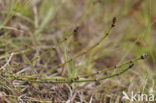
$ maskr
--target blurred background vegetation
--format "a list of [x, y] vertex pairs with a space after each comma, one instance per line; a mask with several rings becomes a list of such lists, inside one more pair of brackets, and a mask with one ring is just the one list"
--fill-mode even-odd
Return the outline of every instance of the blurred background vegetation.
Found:
[[[156, 80], [156, 47], [156, 13], [155, 0], [0, 0], [0, 58], [1, 60], [0, 65], [3, 67], [9, 59], [11, 53], [14, 53], [5, 69], [1, 67], [0, 86], [0, 103], [15, 103], [19, 102], [24, 103], [38, 103], [43, 102], [47, 103], [60, 102], [68, 102], [66, 101], [85, 103], [123, 103], [122, 96], [122, 91], [129, 93], [133, 91], [144, 93], [154, 93], [156, 96], [156, 88], [155, 84]], [[99, 82], [60, 84], [38, 83], [23, 82], [20, 80], [8, 79], [1, 74], [19, 75], [41, 77], [53, 77], [58, 76], [67, 77], [75, 77], [80, 75], [92, 73], [124, 62], [133, 58], [141, 56], [144, 53], [148, 53], [149, 57], [145, 60], [136, 62], [134, 68], [120, 76], [111, 79], [107, 79]], [[50, 72], [50, 68], [59, 65], [75, 55], [97, 43], [111, 25], [113, 17], [117, 17], [118, 21], [111, 33], [101, 44], [92, 50], [68, 63], [52, 72]], [[67, 36], [78, 26], [78, 32], [71, 36]], [[103, 74], [101, 75], [109, 75], [118, 71], [117, 69]], [[56, 49], [52, 49], [55, 45]], [[65, 37], [67, 40], [63, 41]]]

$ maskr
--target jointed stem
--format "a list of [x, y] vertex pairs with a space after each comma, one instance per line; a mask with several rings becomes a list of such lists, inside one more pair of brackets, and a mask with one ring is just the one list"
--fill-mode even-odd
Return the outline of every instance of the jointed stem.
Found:
[[54, 81], [54, 78], [50, 80], [51, 79], [47, 80], [49, 79], [46, 79], [42, 78], [44, 79], [38, 78], [40, 79], [36, 78], [32, 79], [33, 78], [29, 79], [31, 78], [22, 78], [19, 76], [7, 76], [10, 77], [13, 79], [17, 79], [22, 80], [27, 82], [42, 83], [66, 83], [81, 82], [90, 82], [99, 81], [110, 78], [121, 75], [122, 74], [131, 68], [132, 67], [127, 67], [127, 68], [118, 73], [108, 76], [104, 76], [99, 78], [93, 79], [87, 79], [83, 80], [77, 79], [68, 79], [70, 78], [64, 79], [55, 79]]
[[[145, 54], [138, 58], [136, 58], [132, 60], [126, 62], [122, 64], [117, 65], [112, 67], [101, 70], [102, 71], [97, 71], [96, 73], [92, 73], [84, 75], [79, 76], [72, 78], [56, 77], [45, 78], [41, 77], [43, 78], [36, 77], [20, 76], [21, 75], [15, 76], [17, 75], [11, 75], [3, 74], [3, 76], [8, 78], [9, 79], [16, 79], [29, 82], [44, 83], [65, 83], [82, 82], [89, 82], [98, 81], [106, 79], [116, 77], [114, 76], [118, 76], [124, 73], [129, 70], [129, 69], [133, 67], [135, 61], [137, 61], [141, 59], [144, 59], [148, 56]], [[115, 25], [116, 21], [116, 18], [113, 18], [113, 21], [111, 26], [106, 34], [95, 44], [89, 48], [85, 50], [73, 57], [64, 62], [65, 63], [59, 64], [59, 65], [52, 68], [51, 68], [49, 72], [51, 73], [52, 72], [58, 68], [66, 64], [67, 63], [72, 62], [70, 61], [74, 60], [79, 57], [87, 53], [102, 43], [105, 39], [110, 33], [112, 29]], [[125, 69], [124, 69], [121, 71], [115, 74], [113, 74], [109, 76], [98, 77], [95, 79], [86, 79], [82, 80], [82, 78], [90, 77], [96, 75], [101, 74], [109, 70], [111, 70], [122, 67], [122, 66], [126, 65], [129, 64], [129, 66]], [[54, 50], [56, 47], [60, 45], [68, 39], [75, 31], [75, 29], [71, 34], [62, 41], [53, 47]], [[15, 53], [13, 54], [19, 54], [19, 52]], [[38, 58], [34, 58], [33, 60], [32, 58], [32, 61], [36, 59]], [[44, 52], [43, 56], [45, 54]]]
[[96, 75], [102, 73], [106, 72], [106, 71], [115, 69], [123, 66], [130, 63], [132, 61], [134, 62], [141, 59], [140, 57], [138, 58], [134, 58], [136, 59], [130, 60], [122, 64], [111, 67], [103, 69], [103, 70], [95, 72], [96, 73], [92, 73], [80, 76], [80, 78], [84, 78]]
[[73, 57], [67, 60], [63, 63], [56, 66], [52, 68], [51, 68], [49, 72], [51, 73], [57, 69], [58, 68], [72, 61], [73, 60], [74, 60], [79, 57], [82, 56], [90, 51], [102, 43], [105, 39], [110, 33], [113, 27], [114, 26], [111, 26], [106, 34], [95, 44], [89, 48], [85, 50]]
[[[34, 77], [22, 76], [6, 75], [2, 75], [4, 76], [11, 79], [16, 79], [29, 82], [44, 83], [66, 83], [81, 82], [89, 82], [98, 81], [110, 78], [117, 76], [118, 76], [124, 73], [128, 70], [133, 67], [135, 61], [137, 61], [145, 58], [148, 55], [142, 55], [141, 57], [133, 59], [133, 60], [128, 61], [124, 63], [113, 67], [107, 68], [103, 70], [99, 71], [98, 72], [86, 75], [78, 76], [80, 77], [70, 78], [57, 77], [43, 78]], [[129, 66], [125, 69], [124, 69], [121, 71], [115, 74], [109, 76], [105, 76], [94, 79], [88, 79], [82, 80], [82, 78], [88, 77], [99, 74], [103, 73], [107, 70], [110, 70], [121, 67], [125, 65], [126, 65], [129, 64]]]

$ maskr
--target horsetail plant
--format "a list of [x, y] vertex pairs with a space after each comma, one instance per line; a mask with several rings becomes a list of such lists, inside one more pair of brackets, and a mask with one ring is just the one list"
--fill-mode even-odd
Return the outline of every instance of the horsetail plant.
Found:
[[[23, 76], [17, 75], [19, 76], [13, 75], [8, 75], [4, 74], [3, 76], [8, 78], [13, 79], [21, 80], [26, 82], [41, 83], [69, 83], [84, 82], [92, 82], [104, 80], [109, 78], [113, 78], [114, 77], [119, 76], [124, 73], [130, 69], [134, 66], [134, 62], [147, 58], [148, 55], [146, 54], [144, 54], [139, 57], [132, 60], [126, 62], [122, 64], [118, 65], [108, 68], [106, 68], [100, 71], [98, 71], [95, 73], [93, 73], [91, 74], [78, 76], [74, 78], [70, 78], [58, 77], [42, 78], [37, 77]], [[121, 71], [117, 73], [107, 76], [98, 77], [94, 79], [84, 79], [84, 78], [93, 76], [94, 75], [101, 74], [109, 70], [111, 70], [127, 65], [129, 66], [127, 67]]]
[[[139, 60], [144, 59], [148, 56], [147, 54], [143, 54], [143, 55], [140, 56], [142, 57], [135, 58], [126, 62], [112, 67], [106, 68], [102, 70], [98, 71], [97, 72], [84, 75], [80, 75], [75, 77], [69, 78], [71, 77], [64, 78], [66, 77], [51, 77], [47, 78], [30, 76], [12, 75], [8, 74], [3, 74], [3, 76], [8, 78], [9, 79], [14, 79], [21, 80], [25, 82], [43, 83], [67, 83], [84, 82], [89, 82], [100, 81], [106, 79], [115, 77], [120, 75], [124, 73], [130, 69], [134, 66], [134, 62], [138, 61]], [[110, 27], [104, 36], [95, 44], [89, 48], [85, 50], [73, 57], [69, 59], [63, 63], [56, 66], [51, 69], [50, 68], [50, 73], [51, 73], [58, 68], [66, 64], [67, 63], [72, 62], [70, 61], [74, 60], [79, 57], [89, 52], [93, 49], [95, 48], [102, 43], [105, 39], [111, 32], [112, 28], [115, 27], [117, 20], [117, 19], [115, 16], [112, 21], [112, 23]], [[94, 79], [93, 79], [88, 78], [96, 75], [101, 74], [110, 70], [115, 70], [113, 69], [119, 68], [123, 66], [127, 65], [129, 66], [119, 72], [108, 76], [97, 77]], [[60, 45], [64, 42], [71, 36], [72, 36], [72, 34], [78, 32], [78, 27], [74, 29], [72, 33], [67, 37], [63, 39], [64, 40], [59, 43], [60, 44], [55, 45], [53, 49]]]
[[111, 32], [113, 27], [115, 27], [116, 22], [117, 24], [117, 19], [115, 16], [112, 21], [112, 23], [109, 29], [108, 30], [97, 43], [85, 50], [84, 50], [78, 54], [71, 58], [67, 60], [63, 63], [56, 66], [52, 68], [51, 68], [49, 72], [51, 73], [57, 69], [57, 68], [61, 68], [60, 67], [65, 65], [65, 64], [70, 62], [81, 56], [83, 56], [83, 55], [88, 53], [90, 51], [95, 48], [102, 43]]

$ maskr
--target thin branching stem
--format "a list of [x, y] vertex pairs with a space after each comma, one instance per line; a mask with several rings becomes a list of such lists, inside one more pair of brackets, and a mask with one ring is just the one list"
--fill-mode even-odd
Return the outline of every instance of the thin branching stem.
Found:
[[85, 54], [86, 54], [90, 51], [95, 48], [102, 43], [111, 32], [111, 31], [114, 26], [111, 26], [109, 29], [101, 39], [95, 44], [89, 48], [85, 50], [84, 50], [80, 53], [71, 58], [67, 60], [63, 63], [53, 67], [48, 71], [51, 73], [57, 69], [58, 68], [65, 65], [66, 64], [74, 60], [79, 57], [84, 55]]
[[[8, 77], [6, 78], [10, 79], [8, 78], [12, 79], [16, 79], [21, 80], [27, 82], [43, 83], [66, 83], [81, 82], [89, 82], [98, 81], [110, 78], [117, 76], [118, 76], [124, 73], [128, 70], [134, 66], [134, 62], [135, 62], [144, 58], [148, 56], [146, 55], [142, 55], [141, 57], [133, 59], [134, 60], [130, 60], [122, 64], [108, 68], [105, 69], [92, 74], [84, 75], [78, 77], [72, 78], [56, 77], [42, 78], [30, 76], [25, 76], [17, 75], [19, 76], [11, 75], [6, 75], [6, 74], [2, 76]], [[121, 71], [115, 74], [108, 76], [98, 77], [95, 79], [86, 79], [82, 80], [83, 78], [88, 77], [95, 75], [104, 73], [106, 70], [110, 70], [121, 67], [125, 65], [126, 65], [129, 64], [129, 66], [125, 69], [124, 69]]]
[[38, 78], [33, 79], [31, 78], [32, 79], [25, 78], [21, 78], [18, 76], [8, 76], [12, 78], [12, 79], [16, 79], [21, 80], [27, 82], [42, 83], [69, 83], [84, 82], [91, 82], [105, 80], [106, 79], [115, 77], [120, 75], [124, 73], [130, 69], [131, 68], [133, 68], [129, 66], [125, 69], [124, 69], [121, 71], [115, 74], [113, 74], [109, 76], [105, 76], [94, 79], [87, 79], [81, 80], [80, 78], [78, 79], [67, 79], [69, 78], [65, 79], [54, 79], [56, 80], [52, 79], [50, 80]]
[[140, 60], [142, 58], [138, 57], [140, 58], [136, 58], [132, 60], [127, 61], [127, 62], [117, 65], [112, 67], [106, 68], [100, 71], [97, 71], [97, 72], [84, 75], [80, 76], [80, 78], [84, 78], [96, 75], [102, 73], [107, 72], [105, 71], [111, 70], [122, 67], [123, 66], [130, 63], [132, 61], [134, 62]]

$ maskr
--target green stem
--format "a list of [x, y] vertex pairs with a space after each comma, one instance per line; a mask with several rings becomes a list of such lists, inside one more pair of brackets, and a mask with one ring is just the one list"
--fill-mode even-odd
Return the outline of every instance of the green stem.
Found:
[[58, 77], [42, 78], [36, 77], [20, 76], [8, 75], [4, 74], [6, 75], [2, 75], [4, 76], [11, 79], [16, 79], [25, 81], [29, 82], [44, 83], [65, 83], [80, 82], [90, 82], [103, 80], [109, 78], [110, 78], [121, 75], [122, 74], [131, 68], [132, 68], [133, 65], [131, 66], [132, 63], [136, 61], [141, 60], [140, 56], [139, 58], [134, 58], [136, 59], [131, 60], [119, 65], [113, 67], [107, 68], [107, 70], [109, 70], [121, 67], [125, 65], [129, 64], [129, 67], [125, 69], [118, 73], [108, 76], [106, 76], [94, 79], [90, 79], [80, 80], [85, 77], [89, 77], [95, 75], [100, 74], [106, 71], [106, 69], [96, 72], [97, 73], [94, 73], [86, 75], [79, 76], [79, 79], [78, 77], [74, 78], [70, 78]]
[[67, 60], [63, 63], [56, 66], [52, 68], [51, 68], [49, 72], [51, 73], [57, 69], [58, 68], [65, 65], [67, 63], [72, 62], [70, 61], [74, 60], [79, 57], [84, 55], [85, 54], [86, 54], [93, 49], [102, 43], [105, 39], [110, 33], [113, 27], [111, 26], [106, 34], [95, 44], [89, 48], [83, 51], [72, 58], [71, 58]]
[[69, 83], [84, 82], [91, 82], [105, 80], [106, 79], [115, 77], [120, 75], [124, 73], [130, 69], [130, 67], [127, 67], [127, 68], [118, 73], [108, 76], [104, 76], [99, 78], [93, 79], [78, 80], [72, 79], [59, 79], [51, 80], [43, 79], [39, 79], [35, 78], [35, 79], [22, 78], [15, 76], [9, 76], [15, 79], [23, 80], [23, 81], [27, 82], [42, 83]]

